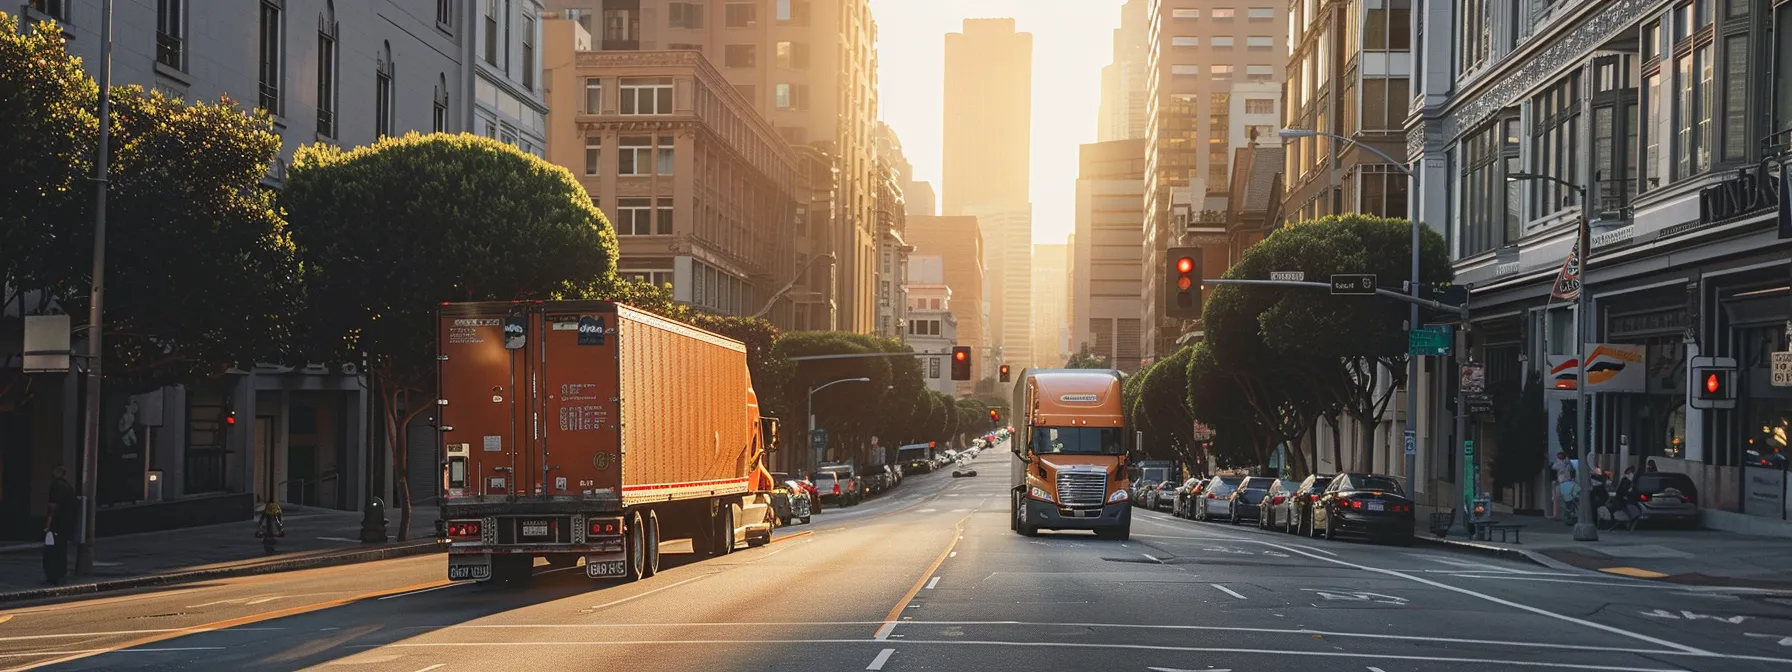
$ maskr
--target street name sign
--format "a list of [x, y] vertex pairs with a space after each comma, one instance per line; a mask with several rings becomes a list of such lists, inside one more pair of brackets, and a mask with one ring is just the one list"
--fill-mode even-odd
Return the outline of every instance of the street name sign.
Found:
[[1450, 354], [1452, 342], [1452, 329], [1450, 325], [1426, 325], [1420, 328], [1409, 331], [1409, 355], [1446, 356]]
[[1334, 274], [1330, 276], [1331, 288], [1331, 295], [1374, 295], [1376, 288], [1376, 276], [1372, 274]]
[[1792, 351], [1771, 353], [1771, 385], [1777, 387], [1792, 387]]
[[1292, 281], [1299, 282], [1305, 280], [1305, 276], [1304, 271], [1275, 271], [1270, 273], [1270, 279], [1274, 281]]

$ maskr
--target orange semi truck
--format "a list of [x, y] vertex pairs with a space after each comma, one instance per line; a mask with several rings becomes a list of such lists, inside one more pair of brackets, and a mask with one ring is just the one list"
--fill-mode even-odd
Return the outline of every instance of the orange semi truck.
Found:
[[1017, 457], [1012, 470], [1011, 529], [1030, 537], [1042, 529], [1093, 530], [1100, 538], [1124, 540], [1130, 537], [1129, 477], [1126, 461], [1128, 435], [1122, 408], [1122, 382], [1118, 371], [1091, 369], [1030, 369], [1022, 372], [1014, 388], [1011, 409], [1018, 426], [1010, 447]]
[[446, 303], [439, 309], [438, 374], [444, 498], [441, 507], [448, 544], [448, 579], [527, 579], [537, 557], [555, 567], [571, 567], [583, 558], [587, 577], [638, 580], [658, 571], [660, 542], [688, 537], [698, 554], [726, 555], [742, 542], [758, 546], [770, 541], [773, 517], [766, 454], [776, 446], [776, 419], [761, 417], [743, 343], [620, 304], [603, 301]]

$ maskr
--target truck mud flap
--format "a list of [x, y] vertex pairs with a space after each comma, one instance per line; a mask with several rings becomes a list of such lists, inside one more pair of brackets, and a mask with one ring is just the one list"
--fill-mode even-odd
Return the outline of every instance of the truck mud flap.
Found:
[[585, 555], [586, 565], [586, 577], [594, 579], [621, 578], [627, 576], [627, 561], [623, 553], [612, 553]]
[[448, 575], [449, 580], [471, 580], [484, 581], [492, 578], [492, 557], [488, 554], [451, 554], [449, 558]]

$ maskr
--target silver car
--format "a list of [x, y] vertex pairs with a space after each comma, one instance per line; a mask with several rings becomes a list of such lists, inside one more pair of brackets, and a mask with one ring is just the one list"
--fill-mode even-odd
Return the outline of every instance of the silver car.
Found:
[[1221, 476], [1213, 479], [1202, 492], [1193, 508], [1196, 520], [1209, 521], [1218, 519], [1226, 519], [1230, 514], [1231, 502], [1229, 498], [1232, 493], [1243, 481], [1243, 477], [1235, 476]]

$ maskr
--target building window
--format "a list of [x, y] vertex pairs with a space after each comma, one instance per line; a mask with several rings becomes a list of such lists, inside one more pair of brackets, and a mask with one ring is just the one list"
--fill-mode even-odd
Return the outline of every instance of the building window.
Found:
[[1200, 38], [1196, 36], [1172, 36], [1171, 43], [1171, 47], [1186, 47], [1191, 48], [1200, 46]]
[[436, 16], [435, 20], [438, 26], [445, 27], [451, 27], [453, 24], [454, 8], [454, 0], [436, 0]]
[[805, 84], [787, 84], [779, 83], [775, 89], [775, 105], [780, 109], [799, 111], [809, 109], [809, 87]]
[[375, 101], [375, 138], [381, 138], [393, 135], [394, 121], [393, 78], [394, 66], [389, 53], [389, 44], [385, 48], [376, 64]]
[[498, 35], [499, 17], [498, 0], [486, 0], [484, 14], [483, 47], [483, 59], [489, 64], [495, 67], [498, 63]]
[[618, 203], [615, 227], [618, 235], [652, 235], [653, 200], [649, 198], [619, 198]]
[[811, 5], [810, 0], [777, 0], [777, 14], [776, 19], [779, 23], [793, 26], [804, 27], [810, 25]]
[[[1579, 134], [1579, 119], [1582, 84], [1579, 71], [1575, 71], [1532, 100], [1532, 146], [1531, 157], [1535, 172], [1576, 183], [1581, 145]], [[1575, 196], [1570, 189], [1553, 181], [1533, 179], [1528, 186], [1531, 190], [1534, 216], [1541, 217], [1556, 213], [1569, 205]]]
[[1412, 0], [1382, 0], [1376, 3], [1372, 0], [1366, 12], [1363, 28], [1364, 50], [1397, 51], [1406, 51], [1411, 49], [1411, 8]]
[[656, 230], [657, 235], [671, 235], [674, 231], [674, 199], [670, 197], [657, 197]]
[[444, 132], [448, 131], [449, 107], [450, 103], [445, 82], [445, 75], [439, 75], [438, 85], [433, 98], [432, 121], [432, 132]]
[[1247, 38], [1247, 48], [1255, 50], [1266, 50], [1273, 48], [1273, 37], [1269, 36], [1251, 36]]
[[601, 114], [602, 86], [601, 78], [585, 78], [585, 88], [584, 113], [589, 114]]
[[674, 272], [669, 269], [644, 269], [638, 270], [630, 269], [618, 270], [618, 275], [628, 281], [646, 283], [658, 288], [670, 288], [673, 283]]
[[1520, 220], [1515, 191], [1518, 183], [1506, 183], [1505, 176], [1515, 165], [1518, 155], [1517, 138], [1510, 136], [1516, 131], [1517, 119], [1505, 119], [1493, 123], [1471, 135], [1463, 144], [1462, 192], [1460, 221], [1462, 230], [1458, 234], [1461, 256], [1470, 256], [1516, 242], [1520, 236]]
[[1275, 99], [1257, 98], [1247, 98], [1244, 102], [1244, 112], [1248, 114], [1275, 114]]
[[1771, 128], [1778, 134], [1779, 141], [1776, 149], [1780, 151], [1792, 151], [1792, 137], [1783, 134], [1792, 130], [1792, 40], [1787, 40], [1784, 36], [1792, 36], [1792, 5], [1781, 4], [1778, 8], [1772, 33], [1783, 37], [1775, 42], [1776, 64], [1773, 70], [1776, 80], [1770, 84], [1777, 101], [1775, 108], [1775, 122]]
[[1199, 75], [1199, 66], [1195, 65], [1176, 64], [1172, 64], [1171, 69], [1171, 74], [1177, 76], [1194, 76]]
[[725, 5], [725, 26], [729, 28], [747, 28], [755, 26], [757, 21], [757, 4], [745, 2], [730, 2]]
[[1493, 11], [1496, 0], [1463, 0], [1459, 44], [1460, 54], [1459, 61], [1462, 72], [1473, 71], [1488, 61], [1492, 51], [1492, 25]]
[[1172, 19], [1198, 19], [1202, 16], [1199, 9], [1172, 9]]
[[521, 84], [526, 89], [533, 90], [536, 71], [535, 55], [536, 18], [525, 16], [524, 20], [522, 34], [521, 73]]
[[1218, 48], [1233, 48], [1235, 40], [1230, 36], [1215, 36], [1210, 39], [1211, 46]]
[[158, 63], [180, 70], [184, 70], [184, 0], [157, 0], [157, 13], [156, 58]]
[[603, 41], [611, 46], [607, 48], [620, 49], [633, 49], [640, 33], [639, 20], [639, 11], [635, 9], [604, 9], [603, 14]]
[[1217, 22], [1227, 22], [1232, 21], [1235, 17], [1235, 9], [1229, 8], [1217, 8], [1212, 10], [1211, 18]]
[[732, 68], [741, 68], [756, 67], [756, 45], [748, 44], [731, 44], [725, 46], [724, 57], [724, 66]]
[[1267, 82], [1273, 80], [1274, 72], [1273, 66], [1267, 65], [1247, 65], [1246, 73], [1248, 81], [1259, 82]]
[[1358, 168], [1358, 181], [1361, 189], [1358, 212], [1391, 218], [1404, 219], [1407, 215], [1407, 176], [1394, 167], [1386, 164], [1360, 164]]
[[673, 110], [673, 80], [669, 78], [638, 78], [634, 79], [621, 79], [620, 84], [620, 113], [627, 115], [658, 115], [671, 114]]
[[600, 175], [601, 157], [601, 136], [587, 136], [585, 140], [585, 165], [584, 174], [588, 176], [596, 176]]
[[1212, 79], [1216, 81], [1228, 80], [1232, 79], [1234, 67], [1228, 64], [1210, 65], [1210, 74]]
[[1248, 9], [1247, 17], [1250, 21], [1264, 21], [1273, 20], [1276, 11], [1270, 7], [1255, 7]]
[[657, 174], [664, 176], [672, 175], [674, 170], [674, 139], [670, 136], [659, 136], [658, 141], [656, 170]]
[[1275, 127], [1268, 125], [1246, 125], [1246, 137], [1253, 141], [1260, 141], [1269, 139], [1276, 136]]
[[781, 41], [776, 44], [776, 51], [777, 67], [787, 69], [808, 69], [810, 65], [810, 49], [807, 43], [799, 42]]
[[38, 13], [64, 23], [68, 22], [65, 0], [30, 0], [28, 6], [32, 10]]
[[[1724, 38], [1724, 56], [1725, 62], [1723, 104], [1723, 139], [1722, 160], [1726, 162], [1739, 162], [1747, 160], [1750, 137], [1747, 115], [1749, 58], [1747, 34], [1728, 36]], [[1747, 4], [1737, 0], [1731, 0], [1731, 7]], [[1784, 36], [1782, 40], [1792, 40], [1792, 36]]]
[[259, 98], [260, 107], [269, 113], [277, 116], [282, 114], [281, 82], [282, 32], [282, 0], [261, 0], [258, 32], [259, 40], [258, 60]]
[[649, 175], [652, 169], [652, 136], [622, 136], [619, 141], [618, 164], [618, 175], [628, 176]]
[[[1748, 23], [1726, 20], [1722, 26], [1716, 26], [1715, 0], [1698, 0], [1677, 6], [1673, 12], [1673, 39], [1669, 49], [1674, 61], [1674, 87], [1672, 163], [1676, 180], [1711, 171], [1715, 154], [1719, 154], [1716, 131], [1718, 109], [1716, 36], [1721, 29], [1745, 28]], [[1746, 87], [1747, 34], [1724, 36], [1726, 76], [1725, 87], [1732, 85], [1727, 75], [1731, 68], [1741, 70], [1742, 78], [1736, 81], [1738, 86]], [[1724, 97], [1739, 95], [1739, 135], [1744, 136], [1735, 154], [1740, 160], [1747, 157], [1746, 91], [1736, 95], [1726, 91]], [[1727, 160], [1731, 151], [1726, 136], [1722, 154]], [[1731, 54], [1732, 48], [1742, 54]], [[1725, 125], [1729, 124], [1726, 110]]]
[[1207, 179], [1207, 192], [1212, 193], [1220, 193], [1227, 192], [1230, 188], [1227, 154], [1222, 145], [1220, 151], [1209, 151], [1209, 167]]
[[1634, 56], [1623, 55], [1597, 57], [1594, 62], [1595, 81], [1592, 102], [1592, 138], [1595, 203], [1601, 213], [1618, 213], [1627, 207], [1635, 192], [1633, 179], [1636, 174], [1637, 120], [1637, 91], [1633, 78]]
[[337, 78], [336, 73], [337, 58], [335, 33], [336, 25], [333, 19], [333, 11], [326, 9], [325, 14], [321, 15], [317, 43], [317, 111], [316, 133], [328, 137], [335, 137], [336, 91]]
[[1392, 131], [1404, 129], [1410, 100], [1408, 79], [1402, 78], [1365, 78], [1362, 82], [1362, 128], [1352, 130], [1375, 131]]
[[691, 2], [674, 2], [669, 4], [669, 26], [675, 28], [698, 29], [703, 28], [703, 4]]
[[1644, 117], [1638, 125], [1641, 137], [1642, 159], [1636, 174], [1635, 193], [1644, 193], [1660, 185], [1660, 177], [1667, 172], [1660, 163], [1661, 157], [1660, 151], [1661, 135], [1659, 122], [1663, 117], [1663, 96], [1667, 94], [1662, 88], [1663, 79], [1661, 53], [1662, 25], [1658, 22], [1642, 28], [1643, 44], [1640, 97], [1642, 101]]

